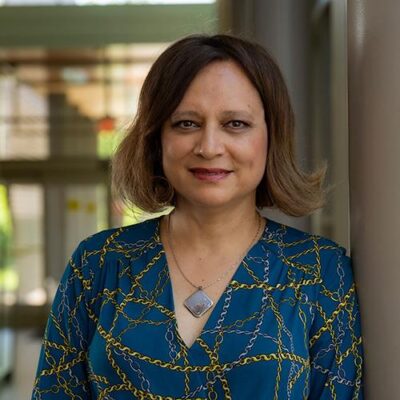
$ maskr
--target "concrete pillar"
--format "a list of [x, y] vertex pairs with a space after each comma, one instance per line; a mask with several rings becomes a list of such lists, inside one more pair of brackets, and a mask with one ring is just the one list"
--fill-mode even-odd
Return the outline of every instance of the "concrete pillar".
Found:
[[352, 252], [356, 273], [361, 306], [366, 363], [366, 394], [368, 399], [399, 399], [400, 321], [400, 298], [399, 294], [400, 264], [397, 252], [400, 235], [400, 138], [399, 129], [400, 91], [400, 47], [398, 39], [400, 35], [400, 2], [395, 0], [348, 0], [349, 113], [350, 155], [350, 196]]

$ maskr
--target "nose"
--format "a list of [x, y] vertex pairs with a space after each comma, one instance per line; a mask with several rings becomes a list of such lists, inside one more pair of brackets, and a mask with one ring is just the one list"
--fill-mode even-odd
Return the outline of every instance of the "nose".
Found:
[[217, 126], [213, 125], [214, 126], [205, 126], [199, 133], [198, 139], [195, 146], [194, 151], [196, 155], [206, 159], [211, 159], [219, 156], [223, 154], [225, 148], [223, 140], [223, 135]]

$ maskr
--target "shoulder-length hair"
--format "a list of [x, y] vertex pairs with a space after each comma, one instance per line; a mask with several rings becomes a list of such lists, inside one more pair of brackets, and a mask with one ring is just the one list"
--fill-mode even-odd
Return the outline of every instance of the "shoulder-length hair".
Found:
[[215, 61], [234, 61], [240, 66], [260, 95], [263, 104], [268, 134], [268, 151], [264, 175], [256, 191], [256, 207], [276, 207], [288, 215], [301, 216], [309, 214], [323, 205], [324, 194], [322, 184], [325, 174], [325, 168], [309, 174], [300, 170], [296, 164], [294, 154], [294, 116], [287, 89], [280, 70], [268, 52], [258, 44], [229, 35], [193, 35], [179, 40], [166, 49], [153, 64], [145, 80], [140, 93], [137, 115], [130, 129], [117, 150], [112, 163], [112, 176], [114, 188], [124, 201], [130, 205], [135, 205], [148, 212], [155, 212], [174, 204], [174, 193], [163, 172], [162, 163], [161, 130], [164, 123], [179, 105], [189, 85], [201, 69]]

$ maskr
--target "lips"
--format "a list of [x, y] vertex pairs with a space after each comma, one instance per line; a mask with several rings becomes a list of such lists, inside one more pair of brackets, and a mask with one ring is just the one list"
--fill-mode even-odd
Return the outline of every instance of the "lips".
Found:
[[227, 177], [232, 171], [226, 170], [227, 169], [213, 168], [190, 168], [190, 172], [199, 180], [213, 182], [221, 180]]

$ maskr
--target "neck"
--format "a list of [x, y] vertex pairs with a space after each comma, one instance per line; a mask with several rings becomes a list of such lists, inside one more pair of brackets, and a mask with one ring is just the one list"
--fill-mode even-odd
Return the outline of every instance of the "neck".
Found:
[[241, 204], [236, 206], [219, 208], [218, 209], [189, 207], [184, 204], [179, 203], [171, 215], [171, 224], [174, 242], [188, 245], [193, 249], [213, 250], [220, 251], [228, 248], [233, 244], [244, 240], [254, 235], [259, 225], [259, 218], [254, 203], [250, 204]]

